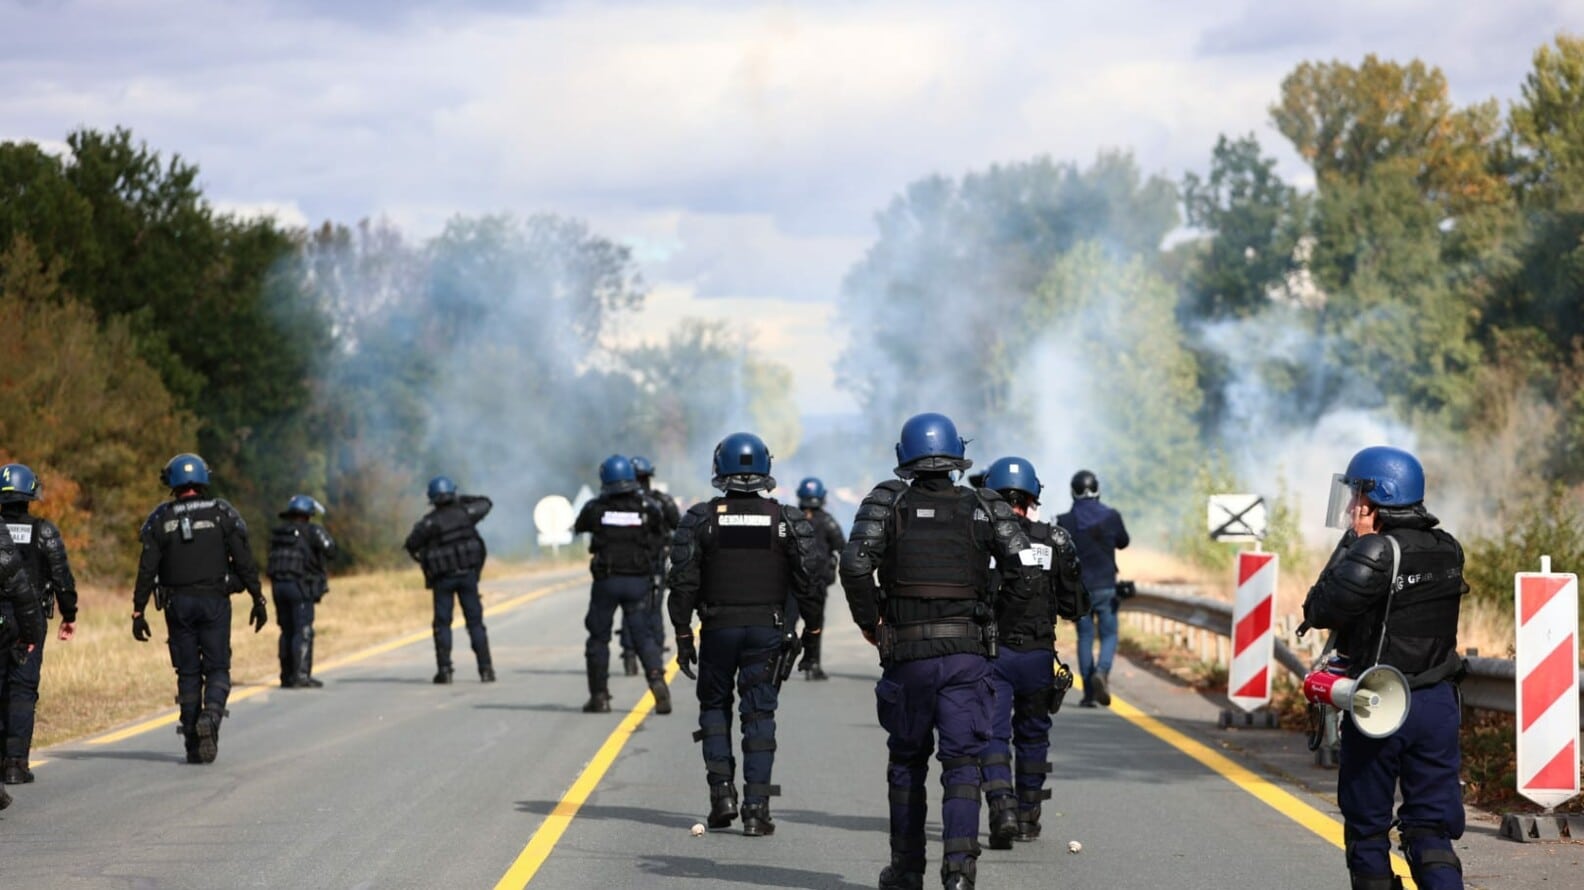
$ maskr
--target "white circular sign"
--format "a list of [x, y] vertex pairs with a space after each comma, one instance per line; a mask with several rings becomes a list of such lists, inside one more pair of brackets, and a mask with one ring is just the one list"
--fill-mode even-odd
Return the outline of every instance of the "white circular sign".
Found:
[[537, 503], [533, 511], [533, 517], [536, 528], [541, 534], [552, 535], [568, 532], [574, 524], [575, 516], [572, 504], [564, 497], [559, 495], [551, 495], [543, 498]]

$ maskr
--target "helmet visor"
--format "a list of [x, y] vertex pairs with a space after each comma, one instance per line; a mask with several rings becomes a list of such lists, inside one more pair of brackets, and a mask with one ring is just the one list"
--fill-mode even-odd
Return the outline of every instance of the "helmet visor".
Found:
[[1355, 494], [1355, 487], [1344, 474], [1334, 474], [1331, 482], [1326, 515], [1326, 527], [1341, 530], [1347, 530], [1353, 527], [1353, 510]]

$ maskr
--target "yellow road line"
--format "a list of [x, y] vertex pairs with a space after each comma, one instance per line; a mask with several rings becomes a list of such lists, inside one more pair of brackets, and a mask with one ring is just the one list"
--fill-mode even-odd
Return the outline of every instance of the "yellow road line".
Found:
[[[1338, 848], [1345, 849], [1343, 825], [1281, 787], [1205, 745], [1164, 724], [1113, 695], [1110, 709], [1119, 716], [1175, 748], [1223, 777], [1241, 789]], [[1416, 888], [1406, 862], [1396, 853], [1391, 853], [1394, 872], [1402, 877], [1405, 888]]]
[[[533, 835], [512, 865], [495, 886], [495, 890], [520, 890], [531, 882], [583, 805], [596, 788], [633, 733], [655, 705], [652, 693], [646, 692], [605, 741]], [[666, 670], [665, 679], [669, 686], [678, 672], [678, 663], [673, 659]]]
[[[318, 672], [329, 671], [355, 664], [408, 645], [431, 638], [431, 629], [409, 633], [340, 658], [327, 661], [318, 666]], [[179, 711], [172, 710], [163, 714], [87, 740], [83, 744], [98, 746], [111, 744], [167, 726], [173, 725], [179, 720]], [[517, 608], [560, 591], [587, 583], [585, 579], [575, 578], [568, 581], [544, 586], [485, 608], [485, 616], [494, 616]], [[276, 688], [273, 684], [256, 684], [233, 690], [228, 697], [228, 705], [249, 699]], [[462, 616], [453, 620], [453, 629], [466, 626]], [[49, 762], [41, 759], [35, 765]]]

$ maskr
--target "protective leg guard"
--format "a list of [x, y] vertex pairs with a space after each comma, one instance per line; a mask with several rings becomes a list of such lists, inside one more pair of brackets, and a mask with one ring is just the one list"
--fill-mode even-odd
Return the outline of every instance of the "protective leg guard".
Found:
[[941, 869], [942, 881], [944, 890], [974, 890], [976, 875], [976, 860], [972, 858], [952, 860], [944, 862]]
[[621, 656], [624, 675], [629, 676], [637, 676], [640, 671], [638, 655], [632, 651], [624, 651]]
[[1403, 890], [1403, 885], [1401, 879], [1394, 875], [1379, 876], [1375, 875], [1364, 875], [1354, 872], [1350, 872], [1351, 890]]
[[655, 700], [655, 713], [662, 715], [671, 714], [673, 709], [670, 694], [662, 671], [652, 671], [648, 677], [649, 688]]
[[744, 835], [750, 837], [768, 836], [774, 834], [775, 825], [770, 816], [768, 802], [748, 803], [743, 805], [741, 811], [743, 822], [742, 830]]
[[1410, 872], [1417, 886], [1425, 890], [1441, 890], [1453, 887], [1459, 888], [1463, 886], [1461, 861], [1452, 848], [1450, 839], [1439, 829], [1419, 826], [1400, 827], [1400, 848], [1409, 866]]
[[738, 817], [738, 798], [736, 789], [733, 784], [710, 785], [710, 797], [711, 805], [707, 823], [710, 828], [718, 829], [727, 827]]

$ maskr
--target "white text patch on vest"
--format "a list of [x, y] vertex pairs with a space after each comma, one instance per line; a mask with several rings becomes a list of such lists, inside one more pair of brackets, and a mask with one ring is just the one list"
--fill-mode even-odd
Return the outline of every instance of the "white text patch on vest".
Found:
[[772, 521], [772, 516], [760, 514], [729, 514], [719, 516], [717, 522], [722, 526], [747, 526], [768, 527]]
[[11, 537], [14, 543], [18, 545], [24, 545], [31, 544], [32, 538], [32, 528], [31, 524], [16, 524], [8, 523], [7, 526]]
[[609, 511], [601, 514], [601, 524], [608, 526], [636, 527], [643, 524], [642, 516], [638, 512], [624, 511]]

